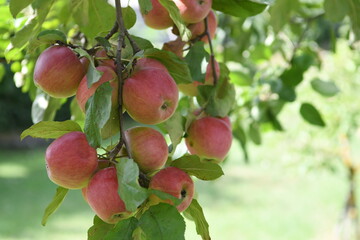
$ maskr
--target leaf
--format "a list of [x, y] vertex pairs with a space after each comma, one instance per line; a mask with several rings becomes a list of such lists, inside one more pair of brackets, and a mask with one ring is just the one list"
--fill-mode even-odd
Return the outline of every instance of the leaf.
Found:
[[182, 199], [180, 199], [170, 194], [163, 192], [159, 190], [153, 189], [148, 189], [148, 196], [155, 195], [158, 197], [162, 200], [169, 200], [175, 205], [173, 206], [178, 206], [182, 201]]
[[53, 3], [53, 1], [42, 1], [37, 4], [38, 10], [37, 8], [37, 13], [36, 17], [32, 18], [29, 22], [18, 31], [16, 33], [11, 39], [11, 43], [14, 48], [21, 48], [27, 44], [38, 34], [41, 29], [42, 25], [46, 18], [47, 14], [48, 14]]
[[106, 82], [98, 87], [94, 94], [89, 99], [87, 102], [85, 123], [84, 130], [90, 145], [95, 148], [99, 147], [101, 144], [101, 137], [100, 130], [105, 124], [110, 117], [111, 107], [111, 101], [112, 89], [109, 82]]
[[60, 42], [66, 43], [67, 39], [65, 34], [62, 32], [58, 30], [44, 30], [37, 35], [37, 40], [41, 42], [42, 43], [49, 44], [53, 44], [57, 41], [62, 41]]
[[64, 188], [59, 186], [56, 191], [56, 193], [50, 204], [49, 204], [45, 210], [41, 223], [44, 227], [46, 224], [47, 220], [59, 207], [65, 198], [66, 194], [68, 193], [68, 189]]
[[74, 51], [80, 54], [80, 57], [86, 57], [90, 62], [86, 75], [87, 81], [87, 85], [89, 89], [94, 83], [98, 82], [103, 74], [103, 72], [97, 70], [94, 63], [93, 58], [84, 50], [80, 48], [76, 48]]
[[346, 15], [348, 14], [349, 10], [349, 6], [347, 2], [343, 0], [325, 0], [324, 3], [325, 17], [331, 21], [335, 22], [339, 22], [343, 20]]
[[224, 174], [221, 168], [218, 164], [210, 162], [205, 161], [201, 161], [199, 157], [195, 155], [186, 155], [182, 157], [171, 162], [171, 166], [178, 168], [182, 170], [190, 175], [192, 175], [202, 180], [214, 180], [220, 177]]
[[168, 120], [164, 122], [164, 124], [165, 128], [169, 135], [171, 140], [173, 149], [172, 148], [172, 153], [174, 152], [178, 144], [180, 144], [181, 141], [184, 134], [184, 125], [183, 118], [180, 112], [178, 111], [176, 111]]
[[193, 221], [195, 222], [197, 234], [201, 236], [203, 240], [211, 240], [210, 234], [209, 231], [209, 225], [205, 218], [203, 211], [200, 205], [196, 199], [193, 199], [191, 203], [184, 213], [190, 215]]
[[339, 88], [338, 88], [334, 82], [326, 81], [324, 81], [320, 79], [315, 79], [311, 81], [311, 85], [313, 89], [322, 95], [326, 97], [330, 97], [334, 96], [340, 92]]
[[179, 34], [184, 42], [190, 40], [191, 36], [191, 32], [186, 26], [186, 25], [182, 19], [179, 9], [173, 1], [165, 0], [159, 0], [159, 3], [167, 9], [171, 18], [174, 22], [179, 31]]
[[240, 123], [236, 122], [234, 125], [233, 131], [233, 135], [239, 142], [243, 151], [245, 162], [247, 162], [249, 161], [249, 157], [247, 149], [247, 139], [246, 134], [243, 128]]
[[347, 0], [349, 7], [349, 15], [352, 25], [353, 32], [355, 33], [356, 40], [360, 40], [360, 13], [359, 15], [360, 9], [360, 0]]
[[223, 13], [237, 17], [245, 18], [256, 15], [264, 11], [267, 6], [269, 6], [265, 3], [262, 3], [250, 0], [213, 0], [212, 8]]
[[288, 23], [290, 19], [292, 11], [298, 8], [299, 6], [299, 0], [294, 0], [290, 1], [286, 0], [276, 0], [274, 6], [273, 4], [269, 11], [271, 16], [270, 23], [276, 33], [280, 31], [284, 25]]
[[138, 220], [134, 217], [129, 218], [124, 220], [122, 220], [115, 225], [115, 227], [108, 232], [105, 237], [104, 240], [133, 240], [132, 236], [134, 231], [138, 226]]
[[160, 204], [150, 207], [141, 217], [139, 221], [139, 225], [143, 231], [146, 236], [146, 239], [166, 240], [168, 239], [175, 240], [184, 240], [185, 226], [185, 222], [183, 218], [178, 211], [174, 206], [168, 204], [160, 203]]
[[129, 6], [125, 8], [122, 8], [122, 11], [124, 23], [126, 29], [130, 29], [131, 28], [135, 25], [136, 21], [136, 14], [134, 10]]
[[206, 75], [201, 72], [201, 68], [202, 62], [207, 55], [208, 55], [204, 48], [204, 42], [200, 41], [193, 45], [188, 53], [185, 58], [185, 59], [187, 63], [188, 64], [192, 79], [195, 81], [204, 82], [204, 77]]
[[12, 14], [13, 18], [16, 18], [17, 14], [32, 3], [35, 0], [10, 0], [9, 6], [11, 14]]
[[88, 240], [105, 240], [105, 237], [107, 233], [111, 231], [114, 227], [114, 225], [103, 222], [99, 217], [95, 215], [93, 222], [93, 226], [91, 226], [88, 230]]
[[323, 127], [326, 125], [317, 109], [312, 105], [309, 103], [303, 103], [301, 106], [300, 111], [301, 115], [305, 120], [311, 124]]
[[96, 37], [95, 39], [100, 45], [104, 47], [104, 48], [107, 52], [111, 50], [112, 47], [110, 43], [106, 38], [102, 37]]
[[253, 123], [250, 124], [249, 130], [249, 134], [250, 138], [256, 145], [260, 145], [262, 141], [261, 136], [260, 130], [258, 124], [253, 122]]
[[152, 10], [153, 7], [152, 4], [151, 0], [138, 0], [139, 6], [140, 6], [140, 10], [142, 14], [148, 14], [148, 12]]
[[118, 164], [116, 164], [118, 183], [118, 192], [125, 204], [127, 210], [131, 212], [135, 211], [139, 205], [141, 205], [147, 197], [147, 191], [139, 185], [138, 180], [139, 172], [139, 168], [137, 164], [131, 159], [125, 158], [121, 158]]
[[173, 53], [168, 51], [156, 49], [157, 48], [153, 48], [149, 49], [146, 49], [144, 55], [146, 57], [155, 59], [161, 62], [167, 69], [177, 84], [182, 83], [192, 83], [190, 71], [187, 64], [184, 60], [181, 59]]
[[75, 23], [79, 25], [81, 31], [85, 33], [88, 38], [94, 38], [98, 35], [103, 32], [109, 32], [113, 26], [116, 19], [116, 14], [115, 8], [111, 5], [105, 0], [74, 0], [71, 7], [73, 10], [73, 16]]
[[30, 136], [34, 138], [53, 139], [54, 139], [58, 138], [67, 133], [75, 131], [82, 131], [80, 126], [74, 121], [70, 120], [68, 120], [63, 122], [49, 121], [43, 121], [38, 123], [23, 131], [20, 137], [22, 141], [25, 137]]

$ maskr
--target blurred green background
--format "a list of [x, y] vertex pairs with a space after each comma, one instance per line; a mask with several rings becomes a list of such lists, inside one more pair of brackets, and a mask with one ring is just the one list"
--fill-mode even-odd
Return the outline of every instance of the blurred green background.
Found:
[[[336, 239], [341, 230], [341, 219], [349, 188], [347, 179], [348, 173], [341, 160], [342, 147], [340, 139], [345, 130], [356, 118], [359, 111], [358, 97], [360, 76], [353, 63], [354, 55], [345, 41], [339, 41], [337, 54], [324, 54], [324, 64], [321, 70], [315, 69], [308, 74], [299, 89], [302, 100], [309, 101], [316, 101], [318, 108], [321, 109], [328, 126], [322, 129], [305, 123], [297, 113], [299, 105], [295, 104], [287, 105], [278, 118], [283, 122], [288, 122], [286, 132], [268, 132], [263, 135], [263, 144], [259, 146], [249, 145], [250, 162], [246, 165], [239, 143], [234, 140], [231, 152], [224, 166], [225, 176], [214, 182], [195, 181], [199, 201], [202, 205], [210, 226], [210, 231], [213, 239], [274, 240], [323, 240]], [[44, 155], [46, 142], [33, 142], [29, 138], [21, 145], [18, 138], [19, 128], [7, 128], [3, 126], [0, 136], [8, 140], [6, 145], [2, 139], [0, 154], [0, 240], [53, 239], [86, 239], [86, 231], [92, 224], [93, 213], [82, 198], [80, 191], [71, 191], [58, 211], [50, 218], [46, 227], [40, 225], [42, 215], [45, 208], [52, 198], [56, 188], [54, 184], [48, 180], [44, 164]], [[324, 98], [311, 91], [308, 82], [313, 76], [319, 74], [333, 79], [341, 91], [336, 97]], [[15, 102], [20, 111], [13, 109], [5, 114], [2, 107], [1, 121], [6, 121], [5, 125], [9, 123], [9, 114], [29, 114], [28, 109], [21, 109], [28, 104], [25, 99], [23, 103]], [[360, 131], [354, 127], [354, 136], [350, 141], [353, 159], [357, 160], [359, 147], [356, 140]], [[193, 222], [187, 221], [186, 239], [198, 239]], [[7, 78], [0, 83], [1, 90], [7, 87], [12, 78]], [[25, 128], [31, 123], [25, 121], [16, 125]], [[1, 103], [7, 102], [6, 94], [1, 92]], [[350, 232], [354, 229], [345, 224], [346, 232]], [[22, 96], [16, 93], [18, 102]]]

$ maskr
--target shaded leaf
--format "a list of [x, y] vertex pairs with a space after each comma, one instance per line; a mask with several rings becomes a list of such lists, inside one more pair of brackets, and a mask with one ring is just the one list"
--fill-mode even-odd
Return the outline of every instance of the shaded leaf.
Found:
[[80, 48], [76, 48], [74, 51], [78, 53], [79, 53], [80, 57], [86, 57], [90, 62], [86, 75], [87, 81], [87, 85], [89, 89], [94, 83], [98, 82], [103, 74], [103, 72], [97, 70], [94, 63], [93, 58], [84, 50]]
[[122, 8], [122, 11], [124, 23], [126, 29], [130, 29], [131, 28], [135, 25], [136, 21], [136, 14], [134, 10], [129, 6], [125, 8]]
[[41, 42], [42, 43], [48, 44], [52, 44], [56, 42], [56, 41], [60, 41], [66, 43], [66, 35], [62, 32], [58, 30], [45, 30], [41, 32], [37, 35], [37, 40]]
[[173, 153], [175, 150], [178, 144], [180, 144], [181, 141], [184, 134], [184, 120], [180, 112], [178, 111], [176, 111], [168, 120], [164, 122], [164, 126], [170, 137], [171, 143], [172, 141], [172, 146], [173, 148], [171, 152]]
[[202, 82], [204, 82], [204, 77], [206, 75], [201, 72], [201, 67], [203, 59], [209, 54], [205, 51], [204, 46], [204, 44], [201, 40], [193, 45], [188, 53], [185, 58], [185, 59], [187, 63], [191, 74], [192, 80]]
[[111, 231], [114, 227], [114, 226], [115, 225], [106, 223], [99, 218], [99, 217], [95, 215], [94, 217], [93, 224], [88, 230], [88, 240], [105, 240], [105, 237], [107, 233]]
[[138, 226], [138, 220], [134, 217], [130, 217], [132, 218], [125, 219], [118, 222], [113, 229], [110, 230], [106, 235], [104, 239], [105, 240], [133, 240], [132, 236], [134, 231]]
[[9, 6], [11, 14], [12, 14], [13, 18], [16, 18], [17, 14], [32, 3], [35, 0], [10, 0]]
[[320, 79], [315, 79], [311, 81], [311, 85], [313, 89], [322, 95], [327, 97], [331, 97], [335, 95], [341, 91], [339, 89], [334, 82], [326, 81], [324, 81]]
[[152, 4], [151, 0], [138, 0], [139, 6], [140, 6], [140, 10], [142, 14], [146, 14], [150, 11], [151, 11], [153, 7]]
[[193, 199], [191, 203], [184, 213], [190, 215], [192, 220], [195, 222], [197, 234], [201, 236], [203, 240], [211, 240], [210, 234], [209, 231], [209, 225], [205, 218], [203, 211], [200, 205], [196, 199]]
[[216, 10], [236, 17], [247, 18], [247, 17], [256, 15], [260, 13], [265, 10], [265, 9], [268, 5], [265, 3], [261, 3], [256, 1], [248, 0], [213, 0], [212, 8]]
[[303, 103], [301, 106], [300, 111], [301, 115], [305, 120], [311, 124], [323, 127], [326, 125], [317, 109], [311, 104], [309, 103]]

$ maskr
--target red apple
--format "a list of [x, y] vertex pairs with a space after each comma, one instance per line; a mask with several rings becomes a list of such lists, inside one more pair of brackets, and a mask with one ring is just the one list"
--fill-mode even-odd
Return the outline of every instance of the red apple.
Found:
[[147, 14], [143, 14], [144, 21], [146, 25], [152, 28], [157, 29], [165, 29], [172, 26], [173, 22], [166, 8], [161, 5], [158, 0], [151, 0], [153, 8]]
[[219, 163], [223, 161], [230, 149], [232, 141], [232, 133], [231, 129], [227, 120], [207, 116], [196, 120], [192, 122], [187, 131], [188, 135], [186, 139], [186, 144], [188, 149], [191, 154], [197, 155], [203, 159], [210, 160]]
[[62, 136], [51, 143], [47, 149], [45, 158], [48, 176], [53, 182], [65, 188], [72, 189], [79, 189], [85, 187], [98, 165], [98, 162], [96, 150], [90, 146], [84, 133], [80, 132], [71, 132]]
[[140, 169], [145, 172], [151, 172], [159, 169], [163, 167], [167, 160], [168, 156], [168, 147], [163, 135], [159, 132], [151, 128], [147, 127], [136, 127], [126, 130], [125, 134], [128, 143], [129, 150], [134, 161], [138, 164]]
[[125, 205], [118, 193], [118, 184], [117, 175], [115, 167], [109, 167], [100, 170], [96, 172], [89, 182], [88, 186], [82, 190], [83, 195], [85, 200], [87, 201], [89, 205], [98, 216], [100, 218], [105, 222], [113, 225], [130, 214], [126, 210]]
[[[205, 25], [204, 20], [200, 21], [200, 22], [189, 25], [188, 27], [192, 34], [192, 40], [197, 38], [198, 36], [202, 35], [205, 31]], [[208, 29], [210, 36], [210, 37], [212, 40], [215, 36], [216, 31], [217, 27], [217, 21], [215, 13], [212, 11], [211, 10], [207, 17], [208, 25]], [[209, 37], [205, 36], [200, 39], [200, 40], [206, 43], [208, 43], [208, 38]]]
[[111, 59], [108, 57], [106, 52], [105, 49], [99, 49], [95, 54], [95, 58], [97, 61], [99, 66], [106, 66], [111, 67], [115, 72], [116, 70], [115, 60]]
[[180, 10], [180, 14], [183, 20], [187, 23], [196, 23], [202, 21], [209, 13], [211, 9], [212, 4], [212, 0], [174, 0], [174, 2]]
[[76, 93], [76, 90], [81, 80], [86, 73], [84, 67], [78, 58], [73, 51], [68, 48], [64, 46], [52, 46], [42, 52], [36, 62], [34, 73], [34, 81], [36, 85], [51, 96], [57, 98], [64, 98], [72, 96]]
[[87, 72], [90, 62], [88, 58], [84, 57], [83, 57], [79, 59], [81, 60], [80, 61], [84, 68], [85, 74]]
[[183, 58], [183, 49], [186, 44], [186, 42], [183, 42], [179, 36], [176, 40], [167, 42], [165, 43], [164, 44], [162, 49], [165, 50], [175, 53], [179, 58]]
[[[190, 204], [193, 198], [194, 192], [194, 184], [192, 180], [188, 174], [181, 170], [175, 167], [168, 167], [161, 170], [153, 176], [150, 182], [149, 188], [161, 191], [172, 195], [182, 200], [182, 202], [176, 207], [180, 212], [185, 210]], [[156, 204], [160, 202], [165, 202], [159, 199], [156, 195], [151, 195], [149, 199], [151, 204]], [[168, 203], [173, 204], [171, 201], [164, 201]]]
[[[196, 96], [198, 93], [197, 87], [200, 85], [213, 85], [214, 83], [212, 67], [210, 61], [207, 66], [205, 77], [205, 81], [206, 82], [202, 83], [198, 81], [193, 81], [192, 83], [182, 84], [178, 84], [178, 87], [180, 91], [186, 95], [191, 96]], [[219, 64], [215, 59], [215, 70], [218, 77], [220, 76], [220, 68]]]
[[160, 62], [157, 60], [150, 58], [140, 58], [139, 60], [138, 58], [135, 68], [135, 70], [140, 69], [153, 68], [157, 68], [163, 70], [167, 72], [167, 68]]
[[178, 102], [178, 89], [176, 83], [167, 71], [167, 70], [154, 67], [145, 67], [140, 64], [135, 67], [133, 74], [127, 79], [125, 81], [123, 89], [123, 98], [124, 106], [130, 116], [137, 121], [144, 124], [158, 124], [170, 118], [176, 109]]

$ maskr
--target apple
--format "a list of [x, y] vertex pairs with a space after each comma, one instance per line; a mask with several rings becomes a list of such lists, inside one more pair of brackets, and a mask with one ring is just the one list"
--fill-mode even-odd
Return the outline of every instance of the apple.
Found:
[[95, 54], [95, 58], [97, 61], [99, 66], [106, 66], [111, 67], [115, 72], [116, 70], [115, 60], [111, 59], [108, 57], [106, 52], [105, 49], [99, 49]]
[[97, 215], [100, 218], [105, 222], [110, 224], [114, 224], [121, 220], [129, 216], [130, 213], [127, 211], [124, 203], [118, 193], [118, 184], [117, 175], [115, 167], [109, 167], [100, 170], [94, 174], [86, 188], [85, 187], [82, 191], [84, 198], [89, 205]]
[[141, 58], [137, 60], [135, 69], [155, 68], [157, 68], [163, 70], [167, 72], [167, 68], [160, 62], [157, 60], [150, 58]]
[[187, 42], [183, 42], [179, 36], [176, 40], [167, 42], [163, 45], [162, 49], [165, 50], [172, 52], [178, 56], [179, 58], [183, 58], [183, 49], [186, 43]]
[[159, 132], [151, 128], [147, 127], [136, 127], [129, 129], [125, 132], [125, 136], [128, 142], [128, 151], [141, 170], [146, 173], [154, 171], [159, 169], [164, 166], [167, 160], [168, 156], [168, 147], [163, 135]]
[[151, 10], [146, 14], [142, 14], [145, 24], [148, 26], [155, 29], [165, 29], [171, 27], [173, 24], [173, 22], [166, 8], [161, 5], [158, 0], [151, 0], [152, 4], [152, 10]]
[[47, 173], [50, 179], [59, 186], [70, 189], [79, 189], [85, 187], [96, 169], [98, 165], [98, 162], [96, 150], [90, 146], [84, 133], [80, 132], [70, 132], [53, 141], [47, 149], [45, 158], [46, 162]]
[[[150, 182], [149, 188], [161, 191], [172, 195], [182, 200], [182, 202], [176, 207], [180, 212], [184, 211], [190, 204], [193, 198], [194, 192], [194, 184], [192, 180], [188, 174], [178, 168], [174, 167], [168, 167], [161, 170], [153, 176]], [[164, 201], [159, 198], [155, 195], [149, 196], [150, 204], [154, 205], [160, 202], [166, 202], [173, 205], [172, 201]]]
[[81, 80], [86, 73], [84, 67], [78, 58], [73, 51], [68, 48], [64, 46], [53, 46], [48, 48], [40, 54], [39, 58], [37, 59], [34, 71], [34, 81], [37, 86], [45, 92], [51, 96], [57, 98], [66, 98], [74, 95]]
[[228, 120], [207, 116], [193, 121], [189, 127], [187, 131], [187, 136], [185, 140], [187, 148], [191, 154], [198, 155], [200, 158], [218, 163], [222, 162], [226, 156], [230, 149], [232, 141], [232, 133], [231, 129], [229, 125], [229, 120]]
[[209, 13], [211, 9], [212, 4], [212, 0], [173, 0], [179, 9], [182, 19], [187, 23], [196, 23], [202, 21]]
[[84, 57], [83, 57], [79, 59], [81, 60], [80, 61], [84, 68], [85, 74], [87, 72], [90, 62], [88, 58]]
[[[191, 40], [195, 39], [199, 36], [203, 34], [205, 31], [205, 25], [204, 20], [200, 21], [200, 22], [189, 25], [188, 28], [191, 32], [192, 33], [192, 37]], [[215, 36], [216, 31], [217, 27], [217, 21], [215, 13], [212, 11], [211, 10], [207, 17], [208, 25], [208, 29], [210, 36], [210, 37], [212, 40]], [[207, 36], [203, 36], [200, 40], [206, 43], [208, 43], [208, 38]]]
[[123, 101], [125, 109], [132, 118], [137, 121], [144, 124], [157, 124], [163, 122], [172, 116], [178, 104], [178, 89], [174, 80], [170, 75], [165, 68], [163, 69], [156, 67], [151, 67], [140, 64], [135, 67], [131, 76], [127, 79], [125, 81], [123, 88]]
[[[188, 96], [196, 96], [198, 93], [197, 87], [200, 85], [213, 85], [214, 83], [212, 67], [211, 62], [210, 60], [209, 62], [206, 69], [205, 79], [204, 83], [202, 83], [198, 81], [193, 81], [192, 83], [182, 84], [178, 84], [178, 87], [181, 92]], [[215, 71], [218, 77], [220, 76], [220, 68], [219, 64], [215, 59]]]

